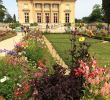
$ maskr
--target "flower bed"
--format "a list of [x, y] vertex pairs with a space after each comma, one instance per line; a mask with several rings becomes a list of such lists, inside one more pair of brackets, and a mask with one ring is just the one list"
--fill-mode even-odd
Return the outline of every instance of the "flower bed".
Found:
[[18, 34], [14, 31], [0, 31], [0, 41], [10, 38], [17, 35]]
[[[48, 69], [49, 73], [52, 73], [52, 68], [49, 68], [54, 61], [50, 54], [49, 53], [46, 47], [44, 42], [43, 41], [42, 37], [40, 37], [40, 35], [36, 33], [32, 33], [34, 34], [28, 34], [28, 35], [24, 37], [23, 41], [20, 41], [22, 42], [16, 44], [14, 50], [10, 51], [6, 50], [1, 50], [1, 52], [3, 52], [7, 53], [7, 56], [3, 58], [0, 59], [0, 93], [0, 97], [5, 99], [12, 100], [20, 99], [24, 99], [26, 100], [30, 98], [31, 90], [31, 81], [33, 77], [35, 77], [37, 71], [44, 67], [45, 67], [46, 70], [48, 68], [45, 66], [48, 66], [49, 70]], [[37, 34], [37, 36], [35, 35]]]

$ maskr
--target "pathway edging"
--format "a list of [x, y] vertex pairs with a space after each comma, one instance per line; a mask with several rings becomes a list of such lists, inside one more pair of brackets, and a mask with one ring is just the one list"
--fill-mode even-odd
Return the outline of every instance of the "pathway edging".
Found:
[[69, 74], [70, 71], [68, 69], [68, 65], [66, 65], [62, 58], [61, 58], [55, 49], [46, 37], [43, 35], [43, 38], [45, 43], [48, 48], [50, 53], [54, 59], [55, 59], [58, 64], [62, 66], [62, 67], [67, 69], [66, 72], [66, 74]]

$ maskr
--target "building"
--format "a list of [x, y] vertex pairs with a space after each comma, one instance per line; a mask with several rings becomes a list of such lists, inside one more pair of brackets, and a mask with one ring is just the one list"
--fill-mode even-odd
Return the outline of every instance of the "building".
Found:
[[19, 22], [22, 24], [34, 23], [35, 22], [39, 24], [47, 24], [45, 23], [52, 24], [61, 24], [70, 23], [74, 25], [75, 21], [75, 0], [17, 0], [18, 6], [18, 12], [19, 18]]

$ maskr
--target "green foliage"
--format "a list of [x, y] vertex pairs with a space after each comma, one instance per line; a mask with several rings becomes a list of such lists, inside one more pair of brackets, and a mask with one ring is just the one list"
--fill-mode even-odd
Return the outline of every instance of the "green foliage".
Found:
[[6, 63], [6, 61], [2, 59], [0, 59], [0, 71], [1, 69], [0, 74], [0, 79], [4, 78], [3, 77], [3, 76], [7, 76], [9, 79], [2, 83], [0, 83], [0, 95], [4, 97], [4, 99], [13, 100], [14, 98], [14, 94], [13, 96], [14, 89], [17, 83], [19, 83], [21, 79], [20, 76], [24, 75], [23, 74], [21, 70], [20, 69], [21, 66], [14, 66]]
[[90, 23], [93, 22], [101, 22], [103, 18], [103, 14], [102, 7], [100, 5], [96, 4], [97, 5], [94, 5], [92, 13], [87, 17], [83, 17], [83, 21], [86, 22]]
[[25, 50], [26, 54], [25, 52], [25, 56], [29, 59], [27, 60], [32, 61], [36, 62], [42, 58], [43, 56], [43, 49], [42, 48], [38, 46], [37, 42], [33, 40], [29, 40], [29, 45]]
[[30, 26], [35, 26], [39, 25], [35, 22], [36, 23], [31, 23]]
[[13, 21], [13, 20], [12, 16], [8, 13], [6, 15], [6, 19], [5, 17], [4, 22], [8, 23], [12, 23]]
[[97, 29], [101, 29], [105, 26], [101, 23], [97, 23], [99, 24], [96, 24]]
[[102, 0], [102, 5], [105, 17], [105, 20], [108, 24], [108, 31], [109, 33], [109, 29], [110, 19], [110, 0]]
[[9, 27], [13, 29], [15, 29], [17, 27], [21, 26], [21, 24], [17, 22], [18, 23], [13, 23], [9, 24]]
[[2, 0], [0, 2], [0, 22], [3, 22], [4, 19], [6, 14], [6, 9], [4, 5], [3, 4]]
[[72, 67], [78, 67], [79, 65], [79, 61], [82, 60], [86, 62], [88, 62], [90, 59], [90, 55], [88, 51], [89, 51], [90, 44], [86, 42], [85, 43], [85, 39], [83, 42], [82, 38], [86, 39], [84, 37], [80, 37], [78, 42], [78, 38], [74, 35], [72, 35], [71, 42], [71, 53], [70, 54], [72, 58], [71, 63], [72, 61]]
[[16, 15], [14, 13], [13, 18], [13, 22], [16, 23]]

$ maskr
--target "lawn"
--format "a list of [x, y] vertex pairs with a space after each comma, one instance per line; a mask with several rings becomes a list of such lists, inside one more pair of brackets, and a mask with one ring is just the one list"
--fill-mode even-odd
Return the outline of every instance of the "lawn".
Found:
[[[91, 56], [95, 56], [95, 57], [97, 60], [99, 66], [103, 66], [105, 65], [109, 66], [110, 64], [110, 43], [108, 42], [103, 43], [103, 41], [94, 39], [86, 38], [86, 41], [90, 43], [91, 45], [90, 49], [89, 47], [89, 51], [91, 55]], [[45, 35], [53, 45], [59, 54], [69, 66], [71, 60], [71, 56], [69, 54], [69, 49], [71, 49], [71, 45], [70, 38], [71, 35], [65, 34], [47, 34]]]

